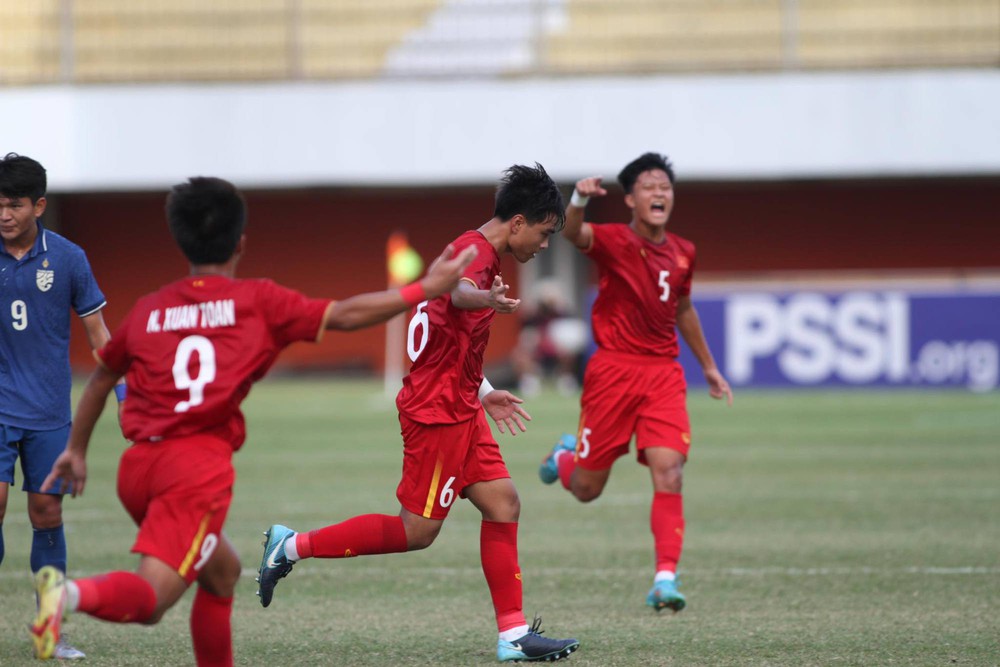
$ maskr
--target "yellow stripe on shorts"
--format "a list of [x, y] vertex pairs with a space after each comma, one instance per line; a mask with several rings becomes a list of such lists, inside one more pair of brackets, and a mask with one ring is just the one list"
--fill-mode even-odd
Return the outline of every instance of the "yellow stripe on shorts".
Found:
[[443, 461], [440, 454], [435, 467], [435, 468], [422, 517], [427, 518], [431, 517], [434, 504], [436, 498], [442, 470], [443, 466]]
[[185, 578], [196, 556], [199, 552], [213, 513], [209, 512], [203, 517], [196, 535], [187, 554], [181, 564], [178, 573]]

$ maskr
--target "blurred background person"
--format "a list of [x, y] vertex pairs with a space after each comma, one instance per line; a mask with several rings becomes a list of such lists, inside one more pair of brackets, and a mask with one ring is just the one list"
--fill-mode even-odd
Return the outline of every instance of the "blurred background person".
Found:
[[518, 379], [519, 391], [526, 396], [536, 396], [542, 389], [544, 379], [552, 379], [558, 392], [564, 395], [572, 395], [578, 390], [582, 359], [589, 337], [585, 322], [572, 314], [565, 290], [553, 279], [544, 279], [535, 284], [533, 294], [524, 306], [523, 322], [517, 345], [512, 352], [511, 357]]

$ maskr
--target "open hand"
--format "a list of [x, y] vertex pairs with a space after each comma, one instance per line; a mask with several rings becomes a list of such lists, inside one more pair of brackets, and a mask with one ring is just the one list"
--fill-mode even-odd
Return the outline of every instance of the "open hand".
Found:
[[709, 393], [712, 398], [718, 399], [727, 398], [727, 404], [731, 406], [733, 403], [733, 393], [728, 383], [717, 368], [705, 371], [704, 375], [709, 387]]
[[508, 314], [515, 312], [521, 303], [521, 299], [513, 299], [506, 296], [510, 286], [504, 283], [501, 275], [497, 274], [495, 277], [492, 285], [490, 289], [489, 300], [489, 304], [496, 312]]
[[40, 490], [44, 493], [54, 491], [61, 493], [71, 492], [72, 496], [75, 497], [83, 493], [87, 475], [85, 457], [74, 454], [68, 450], [64, 450], [55, 461], [50, 472], [44, 480]]
[[505, 428], [512, 436], [516, 436], [515, 425], [522, 432], [526, 432], [526, 427], [521, 419], [530, 421], [531, 417], [521, 406], [524, 400], [504, 390], [493, 390], [482, 398], [481, 402], [488, 415], [494, 420], [500, 433], [505, 433]]

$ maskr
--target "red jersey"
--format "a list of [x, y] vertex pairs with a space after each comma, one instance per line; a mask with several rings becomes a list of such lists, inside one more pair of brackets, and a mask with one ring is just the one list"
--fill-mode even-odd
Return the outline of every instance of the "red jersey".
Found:
[[140, 299], [98, 355], [102, 364], [112, 371], [127, 374], [128, 393], [123, 416], [123, 432], [130, 441], [158, 440], [200, 434], [216, 436], [230, 442], [235, 451], [245, 440], [245, 422], [239, 407], [253, 383], [263, 377], [281, 350], [297, 340], [319, 340], [329, 299], [312, 299], [268, 280], [240, 280], [218, 275], [186, 277]]
[[677, 306], [680, 297], [689, 295], [695, 262], [695, 246], [690, 242], [668, 231], [665, 243], [657, 245], [641, 237], [626, 224], [592, 224], [593, 242], [585, 253], [595, 261], [599, 270], [599, 292], [592, 311], [592, 326], [595, 341], [601, 349], [628, 354], [677, 357], [679, 353], [676, 329]]
[[[413, 363], [396, 401], [399, 412], [414, 421], [425, 424], [458, 423], [472, 418], [481, 408], [478, 391], [483, 375], [483, 355], [488, 342], [490, 325], [495, 314], [494, 309], [464, 310], [452, 306], [450, 293], [432, 300], [420, 303], [408, 324], [407, 351]], [[479, 231], [468, 231], [453, 242], [456, 255], [469, 245], [476, 245], [478, 255], [466, 269], [462, 279], [488, 291], [500, 269], [500, 259], [496, 250]]]

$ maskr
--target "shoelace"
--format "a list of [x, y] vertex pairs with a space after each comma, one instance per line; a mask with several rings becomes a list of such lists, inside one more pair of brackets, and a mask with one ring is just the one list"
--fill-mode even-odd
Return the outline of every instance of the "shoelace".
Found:
[[542, 635], [544, 631], [540, 629], [541, 627], [541, 616], [534, 616], [532, 624], [529, 629], [529, 634], [533, 634]]

